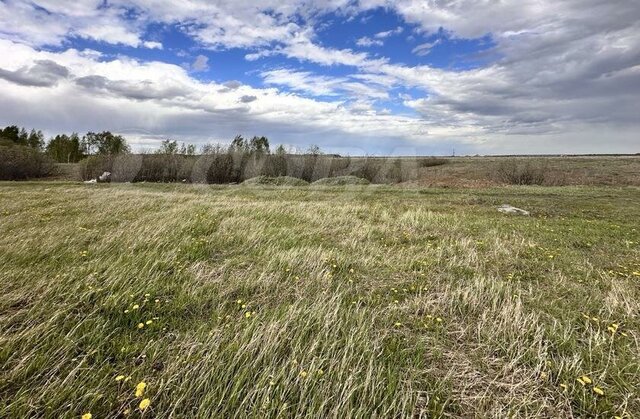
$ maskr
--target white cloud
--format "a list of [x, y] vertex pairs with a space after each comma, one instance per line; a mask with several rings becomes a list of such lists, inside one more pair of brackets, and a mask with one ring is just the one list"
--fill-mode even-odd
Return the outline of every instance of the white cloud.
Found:
[[388, 94], [385, 87], [374, 84], [367, 84], [357, 81], [357, 76], [333, 77], [317, 75], [307, 71], [298, 71], [282, 68], [273, 70], [263, 71], [261, 74], [266, 84], [271, 85], [285, 86], [292, 90], [305, 93], [314, 96], [337, 96], [361, 100], [384, 99], [388, 98]]
[[395, 35], [401, 34], [404, 30], [404, 28], [400, 26], [396, 28], [391, 30], [375, 33], [374, 37], [378, 39], [384, 39], [389, 37]]
[[384, 43], [382, 40], [369, 38], [370, 37], [363, 37], [356, 40], [356, 45], [363, 47], [380, 46], [384, 45]]
[[146, 48], [151, 49], [163, 49], [163, 45], [161, 42], [153, 41], [145, 41], [141, 44]]
[[209, 58], [206, 56], [202, 55], [198, 55], [190, 67], [193, 71], [198, 72], [206, 71], [210, 69], [208, 64]]
[[[490, 139], [531, 138], [523, 147], [553, 134], [577, 146], [597, 148], [603, 132], [611, 144], [629, 145], [630, 132], [640, 132], [637, 112], [640, 89], [640, 11], [635, 0], [604, 2], [600, 0], [529, 0], [486, 3], [469, 0], [434, 2], [419, 0], [309, 0], [236, 0], [175, 2], [171, 0], [80, 0], [72, 2], [0, 0], [0, 38], [5, 48], [0, 73], [0, 116], [33, 118], [32, 101], [50, 99], [63, 103], [70, 113], [51, 120], [53, 126], [84, 113], [75, 109], [76, 104], [93, 105], [111, 115], [123, 109], [131, 109], [131, 115], [114, 121], [141, 119], [143, 127], [159, 118], [176, 118], [176, 113], [191, 115], [182, 124], [194, 121], [194, 134], [205, 118], [221, 117], [219, 112], [232, 112], [239, 124], [276, 126], [281, 133], [293, 125], [312, 130], [333, 122], [332, 131], [381, 138], [380, 133], [405, 140], [436, 141], [448, 139], [486, 145]], [[177, 66], [159, 63], [142, 63], [122, 57], [108, 62], [96, 52], [67, 50], [50, 56], [42, 46], [64, 47], [69, 37], [80, 37], [106, 43], [149, 48], [163, 48], [160, 42], [145, 40], [148, 23], [177, 24], [203, 48], [217, 49], [243, 47], [248, 60], [281, 56], [325, 66], [350, 66], [353, 74], [335, 78], [303, 71], [263, 71], [264, 82], [313, 96], [334, 96], [337, 102], [320, 101], [270, 89], [255, 89], [240, 83], [235, 87], [197, 82]], [[485, 67], [465, 71], [398, 64], [385, 57], [324, 45], [315, 25], [328, 10], [349, 18], [380, 6], [394, 12], [424, 33], [432, 34], [444, 29], [452, 40], [488, 36], [493, 41]], [[401, 103], [421, 116], [380, 115], [371, 100], [386, 99], [393, 88], [414, 89]], [[404, 32], [402, 26], [359, 39], [360, 45], [379, 45], [386, 38]], [[414, 54], [427, 54], [435, 44], [426, 42], [414, 48]], [[75, 103], [59, 95], [79, 95]], [[66, 77], [57, 65], [69, 69]], [[86, 117], [101, 120], [101, 114]]]
[[[394, 139], [396, 145], [405, 145], [421, 137], [425, 124], [418, 119], [363, 111], [357, 106], [347, 107], [340, 101], [321, 101], [281, 92], [274, 88], [258, 89], [232, 82], [223, 84], [201, 82], [193, 78], [181, 67], [158, 62], [140, 62], [122, 57], [110, 60], [96, 60], [92, 54], [71, 50], [58, 53], [42, 51], [0, 39], [0, 67], [9, 71], [32, 68], [34, 63], [47, 61], [47, 66], [39, 70], [40, 77], [48, 68], [61, 75], [54, 83], [39, 85], [0, 79], [0, 90], [2, 94], [2, 122], [45, 128], [48, 133], [108, 129], [122, 133], [133, 139], [144, 138], [147, 146], [151, 138], [166, 136], [197, 142], [230, 138], [237, 133], [258, 133], [292, 144], [303, 144], [311, 139], [328, 147], [344, 145], [343, 139], [348, 135], [354, 146], [365, 150], [368, 144]], [[393, 148], [392, 142], [385, 146]]]
[[428, 55], [431, 51], [432, 48], [439, 44], [440, 44], [441, 40], [439, 38], [438, 40], [421, 44], [412, 49], [412, 53], [417, 55], [420, 56], [424, 56]]

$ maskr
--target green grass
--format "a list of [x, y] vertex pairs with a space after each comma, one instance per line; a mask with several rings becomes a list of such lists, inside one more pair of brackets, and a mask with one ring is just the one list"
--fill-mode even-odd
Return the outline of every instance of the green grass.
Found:
[[[565, 187], [561, 188], [519, 187], [469, 190], [451, 189], [399, 189], [377, 186], [356, 189], [219, 187], [191, 185], [81, 185], [69, 183], [0, 183], [0, 417], [77, 418], [88, 411], [96, 418], [140, 417], [134, 386], [144, 380], [150, 404], [143, 417], [341, 417], [636, 417], [640, 411], [640, 231], [640, 189], [632, 188]], [[505, 216], [494, 209], [504, 202], [532, 211], [532, 217]], [[576, 380], [585, 374], [593, 383], [583, 386]], [[602, 397], [593, 392], [594, 385], [603, 390]], [[132, 379], [117, 381], [119, 374]]]

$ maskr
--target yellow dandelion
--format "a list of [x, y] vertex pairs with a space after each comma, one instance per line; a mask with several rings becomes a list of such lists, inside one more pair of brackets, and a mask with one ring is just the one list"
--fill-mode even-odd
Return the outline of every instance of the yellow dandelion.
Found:
[[141, 401], [139, 405], [139, 409], [143, 411], [147, 408], [148, 408], [151, 402], [150, 403], [150, 399], [146, 398]]
[[124, 379], [126, 377], [123, 375], [119, 375], [115, 377], [116, 382], [117, 381], [120, 381]]
[[141, 382], [136, 385], [135, 396], [138, 397], [142, 397], [147, 386], [148, 385], [144, 382]]
[[593, 386], [593, 391], [597, 394], [601, 396], [604, 395], [604, 391], [600, 388], [596, 386], [594, 388]]
[[144, 327], [144, 323], [138, 323], [137, 327], [140, 329], [142, 329]]
[[317, 375], [323, 375], [324, 373], [325, 372], [321, 369], [318, 369], [317, 373], [319, 374]]
[[300, 374], [301, 377], [303, 378], [307, 377], [308, 373], [305, 371], [301, 371]]
[[592, 381], [588, 376], [584, 375], [581, 377], [583, 381], [587, 384], [591, 384], [592, 382]]
[[244, 318], [250, 318], [252, 314], [250, 313], [252, 312], [247, 312], [249, 311], [245, 312], [244, 316], [246, 317]]
[[88, 412], [86, 413], [84, 413], [81, 417], [81, 419], [92, 419], [92, 414]]
[[134, 310], [135, 310], [139, 309], [139, 305], [137, 304], [136, 304], [131, 308]]

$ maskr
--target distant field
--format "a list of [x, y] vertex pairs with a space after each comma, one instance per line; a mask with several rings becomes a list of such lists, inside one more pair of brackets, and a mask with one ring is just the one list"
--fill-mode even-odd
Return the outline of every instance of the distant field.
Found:
[[[402, 189], [396, 187], [296, 188], [157, 184], [86, 185], [60, 182], [0, 182], [0, 418], [77, 418], [90, 411], [94, 419], [124, 417], [226, 418], [239, 417], [379, 418], [412, 417], [554, 417], [639, 417], [640, 401], [640, 189], [636, 187], [535, 187]], [[462, 173], [474, 173], [463, 186], [479, 185], [493, 162], [470, 158], [423, 170], [419, 184], [450, 184]], [[554, 162], [589, 177], [637, 182], [638, 159], [616, 159], [616, 168], [589, 159], [587, 167], [577, 160]], [[495, 209], [505, 202], [531, 211], [532, 217], [506, 216]], [[151, 403], [142, 416], [138, 407], [144, 397]], [[144, 393], [136, 398], [135, 386], [144, 381]]]
[[556, 157], [465, 157], [445, 158], [448, 164], [432, 167], [421, 168], [416, 180], [409, 183], [421, 186], [479, 187], [496, 186], [502, 183], [497, 174], [501, 166], [511, 164], [526, 165], [543, 170], [546, 174], [547, 179], [545, 183], [553, 185], [595, 185], [640, 186], [640, 156], [561, 156]]
[[[412, 186], [476, 187], [498, 186], [508, 183], [498, 175], [502, 167], [513, 165], [520, 167], [527, 166], [546, 175], [543, 184], [554, 186], [568, 185], [617, 186], [640, 186], [640, 156], [559, 156], [537, 157], [440, 157], [433, 160], [445, 163], [422, 168], [416, 159], [415, 165], [409, 162], [412, 158], [403, 158], [407, 163], [403, 166], [409, 174], [404, 175], [409, 179], [400, 184]], [[58, 170], [55, 177], [59, 180], [80, 180], [79, 164], [58, 164]], [[355, 156], [352, 161], [356, 168], [364, 159]], [[396, 158], [371, 158], [375, 161], [394, 160]]]

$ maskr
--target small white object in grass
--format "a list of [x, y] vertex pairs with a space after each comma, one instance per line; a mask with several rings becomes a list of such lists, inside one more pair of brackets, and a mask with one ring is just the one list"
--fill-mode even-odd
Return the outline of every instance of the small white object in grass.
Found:
[[103, 174], [98, 177], [97, 181], [100, 182], [106, 182], [110, 181], [111, 174], [112, 173], [104, 171]]
[[503, 204], [497, 208], [499, 212], [501, 212], [507, 214], [513, 214], [529, 216], [530, 212], [523, 209], [517, 208], [507, 204]]

